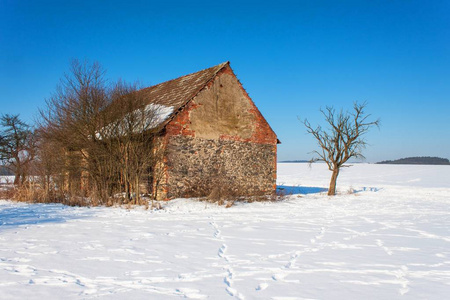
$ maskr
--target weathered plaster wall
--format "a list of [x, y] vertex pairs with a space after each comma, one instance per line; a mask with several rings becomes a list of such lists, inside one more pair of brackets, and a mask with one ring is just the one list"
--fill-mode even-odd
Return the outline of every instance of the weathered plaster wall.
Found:
[[220, 74], [213, 83], [196, 97], [193, 102], [197, 105], [195, 109], [191, 110], [190, 117], [190, 127], [195, 133], [195, 137], [206, 139], [218, 139], [223, 136], [236, 137], [245, 140], [251, 139], [252, 135], [255, 130], [256, 116], [251, 112], [252, 106], [239, 86], [235, 77], [228, 74]]
[[[237, 187], [241, 193], [249, 195], [268, 194], [275, 191], [276, 177], [276, 145], [277, 139], [275, 134], [260, 113], [228, 66], [227, 66], [172, 120], [166, 125], [166, 162], [165, 189], [167, 198], [195, 196], [206, 196], [198, 194], [201, 189], [205, 193], [215, 185], [219, 184]], [[200, 184], [204, 184], [204, 188], [194, 188]]]
[[220, 72], [216, 77], [208, 86], [198, 93], [196, 97], [166, 126], [168, 136], [181, 135], [190, 136], [207, 139], [224, 139], [265, 144], [272, 144], [276, 143], [276, 136], [275, 134], [247, 94], [229, 66]]

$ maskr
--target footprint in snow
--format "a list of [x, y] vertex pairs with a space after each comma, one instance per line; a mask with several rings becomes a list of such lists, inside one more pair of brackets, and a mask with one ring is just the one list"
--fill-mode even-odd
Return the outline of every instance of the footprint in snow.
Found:
[[219, 257], [224, 258], [226, 250], [227, 250], [227, 247], [224, 243], [219, 250], [218, 255]]
[[286, 276], [286, 274], [279, 273], [281, 274], [274, 274], [272, 277], [273, 280], [276, 281], [282, 281]]
[[257, 291], [265, 290], [269, 285], [266, 283], [260, 283], [256, 288]]
[[231, 287], [232, 283], [232, 279], [230, 274], [230, 272], [228, 276], [224, 278], [224, 283], [229, 287]]

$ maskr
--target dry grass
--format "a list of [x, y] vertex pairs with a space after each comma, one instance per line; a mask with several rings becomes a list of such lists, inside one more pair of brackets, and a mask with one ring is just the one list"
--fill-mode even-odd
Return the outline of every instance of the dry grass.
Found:
[[[59, 203], [70, 206], [104, 206], [109, 207], [114, 206], [123, 207], [127, 209], [144, 206], [147, 209], [158, 210], [164, 208], [159, 201], [152, 200], [146, 195], [141, 196], [139, 201], [132, 199], [127, 201], [124, 196], [120, 193], [106, 199], [103, 199], [99, 193], [92, 192], [91, 194], [83, 195], [73, 195], [57, 190], [53, 190], [47, 191], [41, 188], [39, 184], [33, 184], [14, 188], [11, 184], [8, 189], [0, 187], [0, 199], [9, 199], [20, 202], [35, 203]], [[212, 178], [212, 179], [193, 185], [184, 197], [189, 198], [193, 197], [199, 200], [217, 204], [229, 208], [239, 202], [248, 202], [246, 203], [269, 201], [280, 201], [286, 196], [283, 192], [279, 192], [269, 195], [261, 193], [256, 195], [249, 195], [248, 189], [241, 186], [231, 185], [222, 178]]]
[[246, 187], [230, 183], [230, 180], [223, 175], [219, 175], [211, 177], [207, 179], [200, 180], [186, 184], [189, 188], [185, 191], [184, 198], [197, 198], [201, 201], [206, 201], [211, 203], [215, 203], [219, 205], [225, 205], [226, 209], [238, 202], [247, 202], [280, 201], [284, 195], [280, 195], [276, 193], [269, 194], [262, 192], [253, 192]]
[[135, 207], [145, 207], [145, 209], [162, 209], [162, 204], [158, 201], [152, 201], [148, 198], [142, 198], [140, 202], [136, 203], [133, 201], [124, 201], [124, 198], [118, 197], [109, 197], [106, 201], [102, 201], [97, 195], [87, 196], [78, 196], [70, 195], [60, 192], [55, 191], [45, 192], [43, 189], [37, 188], [24, 187], [14, 188], [0, 190], [0, 199], [7, 199], [19, 202], [34, 203], [59, 203], [70, 206], [89, 207], [101, 206], [112, 207], [112, 206], [123, 207], [127, 209], [131, 209]]
[[9, 188], [4, 186], [0, 186], [0, 199], [4, 200], [8, 200], [13, 198], [14, 194], [14, 190], [13, 188]]
[[69, 197], [63, 193], [53, 191], [49, 192], [45, 192], [43, 189], [37, 188], [32, 188], [24, 186], [20, 187], [14, 188], [12, 197], [10, 199], [14, 201], [30, 203], [59, 203], [70, 206], [95, 206], [90, 199], [85, 197], [75, 196]]

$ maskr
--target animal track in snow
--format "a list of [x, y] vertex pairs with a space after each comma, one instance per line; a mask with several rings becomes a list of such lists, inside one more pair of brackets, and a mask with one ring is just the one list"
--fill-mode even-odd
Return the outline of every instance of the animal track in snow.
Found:
[[256, 288], [256, 290], [260, 291], [261, 290], [265, 290], [269, 285], [266, 283], [260, 283]]
[[297, 259], [299, 256], [301, 252], [299, 251], [298, 250], [295, 254], [291, 255], [291, 257], [289, 261], [285, 266], [286, 269], [292, 268], [295, 267], [295, 266]]
[[277, 273], [279, 274], [274, 274], [272, 277], [273, 280], [276, 281], [283, 281], [284, 279], [287, 275], [288, 274], [282, 273]]
[[324, 236], [325, 232], [325, 227], [321, 227], [320, 233], [317, 235], [312, 239], [309, 241], [313, 244], [315, 244], [317, 240], [321, 240]]
[[209, 224], [213, 227], [214, 231], [213, 236], [217, 239], [222, 239], [220, 240], [224, 239], [221, 237], [221, 232], [217, 225], [214, 221], [211, 221]]
[[227, 249], [227, 245], [225, 244], [223, 244], [220, 248], [218, 252], [218, 256], [224, 259], [228, 262], [228, 258], [225, 255], [225, 253]]
[[[230, 266], [230, 262], [228, 257], [226, 253], [228, 248], [228, 247], [224, 242], [219, 249], [217, 255], [221, 258], [226, 262], [224, 269], [226, 269], [226, 275], [223, 280], [226, 286], [225, 290], [228, 294], [241, 300], [245, 299], [245, 298], [238, 290], [233, 287], [233, 279], [234, 275], [233, 271]], [[218, 226], [213, 220], [210, 224], [215, 230], [214, 232], [214, 236], [215, 238], [223, 241], [224, 240], [222, 236], [221, 235], [221, 231]]]
[[20, 264], [5, 264], [1, 263], [0, 266], [4, 267], [3, 268], [3, 270], [8, 271], [17, 275], [25, 276], [29, 276], [36, 275], [37, 273], [37, 269], [32, 266], [28, 265]]
[[226, 290], [228, 294], [242, 300], [246, 298], [234, 288], [233, 287], [233, 271], [231, 268], [227, 268], [226, 273], [227, 271], [227, 274], [224, 279], [224, 283], [226, 284]]

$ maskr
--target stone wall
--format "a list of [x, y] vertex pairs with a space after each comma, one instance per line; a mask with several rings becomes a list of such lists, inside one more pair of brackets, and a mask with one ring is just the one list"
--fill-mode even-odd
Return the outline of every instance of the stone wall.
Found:
[[221, 186], [226, 189], [234, 189], [233, 194], [246, 195], [257, 195], [274, 193], [276, 188], [276, 157], [277, 137], [246, 92], [229, 66], [221, 70], [211, 82], [205, 87], [175, 115], [165, 127], [164, 142], [165, 147], [164, 172], [164, 180], [160, 187], [160, 194], [162, 198], [168, 199], [178, 197], [207, 196], [215, 186]]
[[235, 194], [244, 195], [253, 195], [270, 194], [274, 192], [276, 181], [276, 145], [252, 143], [228, 140], [212, 140], [179, 135], [170, 138], [167, 147], [167, 198], [184, 197], [207, 196], [216, 186], [220, 186]]

